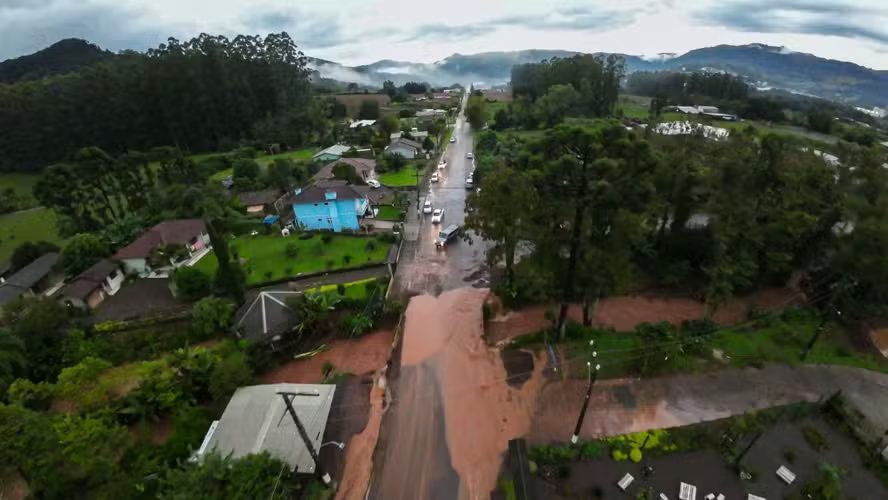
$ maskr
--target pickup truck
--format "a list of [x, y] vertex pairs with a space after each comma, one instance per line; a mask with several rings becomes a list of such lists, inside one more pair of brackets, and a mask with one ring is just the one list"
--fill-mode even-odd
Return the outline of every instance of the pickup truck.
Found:
[[435, 241], [436, 248], [441, 249], [451, 240], [457, 236], [460, 230], [460, 226], [453, 224], [439, 232], [438, 236]]

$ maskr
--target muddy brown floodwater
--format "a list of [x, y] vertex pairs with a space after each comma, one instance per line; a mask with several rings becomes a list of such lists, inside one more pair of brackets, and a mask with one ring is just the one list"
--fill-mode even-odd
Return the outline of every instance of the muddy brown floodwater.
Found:
[[[499, 353], [485, 344], [482, 337], [482, 305], [489, 292], [485, 289], [462, 288], [446, 292], [436, 298], [426, 295], [413, 297], [406, 312], [400, 384], [393, 410], [397, 421], [386, 443], [385, 463], [375, 489], [375, 498], [488, 498], [496, 483], [497, 474], [510, 439], [529, 433], [535, 400], [543, 379], [539, 362], [528, 380], [519, 387], [509, 386], [507, 373]], [[449, 457], [449, 464], [440, 462]]]

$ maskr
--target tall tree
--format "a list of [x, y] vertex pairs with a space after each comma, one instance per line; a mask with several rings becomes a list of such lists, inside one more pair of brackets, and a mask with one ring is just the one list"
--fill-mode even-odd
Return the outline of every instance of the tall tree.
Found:
[[220, 294], [228, 297], [238, 305], [244, 303], [245, 277], [238, 261], [233, 261], [229, 254], [228, 243], [218, 232], [212, 220], [207, 219], [205, 222], [210, 239], [218, 264], [214, 280], [214, 285]]

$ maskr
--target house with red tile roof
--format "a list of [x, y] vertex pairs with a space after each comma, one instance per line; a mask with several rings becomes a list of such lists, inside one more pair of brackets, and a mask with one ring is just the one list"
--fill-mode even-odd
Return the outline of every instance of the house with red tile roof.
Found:
[[112, 258], [121, 263], [126, 273], [144, 276], [158, 272], [168, 271], [190, 262], [208, 252], [210, 241], [204, 222], [200, 219], [180, 219], [163, 221], [145, 232], [137, 239], [117, 252]]

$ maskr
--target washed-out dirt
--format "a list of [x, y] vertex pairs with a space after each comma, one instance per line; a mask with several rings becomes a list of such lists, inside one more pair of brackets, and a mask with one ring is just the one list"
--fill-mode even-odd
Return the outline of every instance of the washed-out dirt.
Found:
[[[704, 302], [691, 298], [637, 295], [607, 298], [600, 301], [595, 309], [592, 325], [614, 328], [618, 331], [630, 331], [640, 324], [666, 321], [677, 325], [686, 320], [702, 319], [704, 312]], [[804, 296], [796, 291], [784, 288], [762, 289], [751, 295], [736, 298], [716, 309], [712, 320], [719, 324], [734, 324], [746, 320], [750, 311], [767, 311], [780, 309], [803, 302]], [[508, 311], [497, 316], [487, 323], [487, 333], [489, 342], [493, 343], [536, 332], [552, 326], [552, 322], [545, 318], [546, 309], [557, 313], [557, 305], [545, 306], [535, 306], [517, 311]], [[578, 305], [572, 305], [567, 315], [572, 321], [582, 322], [582, 308]]]
[[292, 360], [262, 375], [262, 382], [266, 384], [283, 383], [321, 383], [324, 379], [322, 370], [324, 365], [328, 361], [333, 364], [335, 373], [350, 373], [356, 375], [363, 375], [370, 374], [384, 367], [389, 360], [394, 334], [389, 330], [380, 330], [355, 339], [347, 340], [338, 340], [330, 343], [328, 349], [308, 359]]

